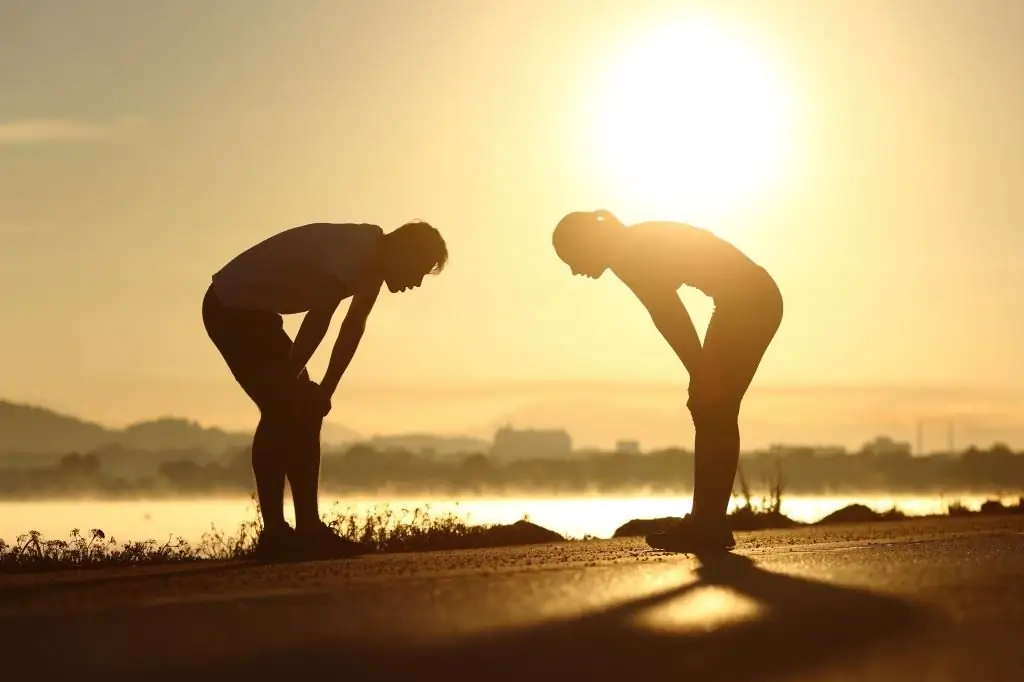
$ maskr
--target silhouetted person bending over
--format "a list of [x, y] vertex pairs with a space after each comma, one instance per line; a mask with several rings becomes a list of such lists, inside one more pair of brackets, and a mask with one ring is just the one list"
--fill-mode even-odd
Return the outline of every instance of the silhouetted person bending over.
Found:
[[[657, 549], [680, 552], [727, 550], [736, 544], [727, 523], [727, 510], [738, 465], [740, 442], [738, 422], [741, 402], [767, 348], [780, 325], [783, 312], [782, 294], [768, 273], [731, 244], [705, 230], [685, 224], [665, 222], [647, 222], [627, 227], [608, 211], [573, 212], [561, 220], [553, 233], [553, 245], [560, 258], [577, 274], [597, 279], [609, 268], [644, 303], [654, 323], [688, 371], [690, 377], [688, 406], [695, 426], [695, 480], [692, 510], [676, 528], [646, 537], [648, 544]], [[715, 307], [702, 345], [691, 319], [676, 291], [683, 285], [693, 286], [713, 299]]]
[[[447, 246], [437, 230], [425, 222], [410, 222], [386, 234], [377, 225], [316, 223], [289, 229], [265, 240], [239, 255], [216, 273], [202, 303], [205, 328], [239, 384], [261, 410], [252, 446], [252, 463], [264, 525], [257, 547], [258, 555], [269, 560], [347, 556], [359, 553], [360, 547], [336, 534], [320, 520], [318, 501], [321, 427], [334, 393], [362, 338], [367, 318], [384, 283], [393, 294], [420, 286], [425, 275], [442, 271], [448, 259]], [[306, 364], [324, 338], [337, 307], [346, 298], [352, 299], [320, 384], [311, 381]], [[286, 476], [292, 492], [296, 523], [295, 530], [286, 523], [282, 508]], [[283, 315], [306, 313], [293, 342], [283, 328]]]

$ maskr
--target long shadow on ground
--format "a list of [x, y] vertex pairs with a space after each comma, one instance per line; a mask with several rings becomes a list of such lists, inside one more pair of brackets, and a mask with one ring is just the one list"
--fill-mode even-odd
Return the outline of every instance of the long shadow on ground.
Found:
[[[204, 666], [203, 679], [332, 679], [338, 675], [359, 680], [407, 679], [412, 675], [451, 680], [620, 680], [625, 676], [668, 673], [681, 680], [729, 680], [754, 682], [855, 659], [881, 643], [891, 643], [914, 634], [935, 618], [922, 608], [893, 597], [762, 570], [749, 559], [737, 554], [702, 561], [696, 582], [582, 616], [525, 629], [474, 636], [452, 644], [413, 648], [387, 648], [337, 640], [228, 663], [224, 668]], [[708, 631], [673, 632], [637, 626], [637, 617], [703, 586], [722, 586], [750, 597], [762, 607], [761, 615]], [[167, 671], [170, 679], [196, 678], [191, 674]]]

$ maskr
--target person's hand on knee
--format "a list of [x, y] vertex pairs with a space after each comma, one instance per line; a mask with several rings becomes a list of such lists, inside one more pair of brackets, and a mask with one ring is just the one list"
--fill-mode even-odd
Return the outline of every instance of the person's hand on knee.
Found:
[[319, 384], [307, 378], [307, 380], [300, 383], [300, 408], [303, 414], [313, 414], [322, 419], [328, 415], [332, 408], [331, 399], [326, 390]]
[[331, 403], [330, 399], [319, 385], [312, 380], [304, 369], [298, 377], [293, 377], [286, 373], [276, 374], [272, 379], [274, 397], [271, 402], [274, 411], [284, 414], [290, 414], [292, 419], [297, 418], [301, 419], [308, 418], [313, 415], [320, 419], [326, 416], [331, 410]]
[[314, 407], [318, 415], [322, 418], [326, 417], [332, 409], [332, 404], [331, 397], [323, 387], [319, 384], [313, 383], [315, 390], [314, 394], [315, 398], [314, 403]]

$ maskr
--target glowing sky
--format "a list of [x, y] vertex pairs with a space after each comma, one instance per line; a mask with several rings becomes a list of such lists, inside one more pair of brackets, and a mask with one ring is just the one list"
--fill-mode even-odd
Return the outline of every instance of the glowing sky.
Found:
[[[0, 2], [0, 272], [7, 332], [0, 337], [0, 397], [48, 404], [113, 423], [174, 412], [224, 424], [248, 423], [254, 415], [203, 332], [199, 306], [211, 273], [237, 252], [276, 231], [310, 221], [367, 221], [390, 228], [413, 217], [432, 221], [450, 241], [451, 269], [411, 294], [382, 297], [342, 390], [351, 402], [337, 419], [379, 426], [401, 423], [413, 408], [377, 400], [360, 412], [359, 391], [394, 389], [440, 396], [414, 411], [418, 423], [460, 424], [484, 418], [443, 404], [443, 394], [485, 382], [617, 380], [685, 383], [685, 375], [639, 305], [618, 282], [573, 280], [550, 248], [550, 229], [567, 210], [607, 207], [628, 220], [686, 218], [730, 238], [773, 273], [786, 296], [786, 319], [757, 381], [764, 385], [852, 383], [1024, 385], [1018, 342], [1024, 303], [1016, 265], [1024, 244], [1024, 89], [1022, 85], [1024, 4], [1010, 0], [733, 2], [726, 11], [697, 3], [534, 0], [498, 4], [460, 0], [140, 2]], [[702, 328], [710, 307], [697, 294], [686, 293]], [[312, 366], [318, 375], [327, 357], [323, 348]], [[678, 129], [666, 108], [678, 104]]]

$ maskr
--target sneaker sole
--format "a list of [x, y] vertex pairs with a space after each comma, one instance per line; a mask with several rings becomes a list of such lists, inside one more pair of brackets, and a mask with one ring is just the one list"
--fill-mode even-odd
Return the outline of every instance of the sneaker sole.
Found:
[[729, 544], [707, 545], [690, 544], [679, 542], [674, 542], [670, 539], [648, 536], [645, 540], [647, 545], [653, 549], [661, 551], [684, 554], [715, 553], [727, 553], [731, 551], [735, 548], [735, 542]]

